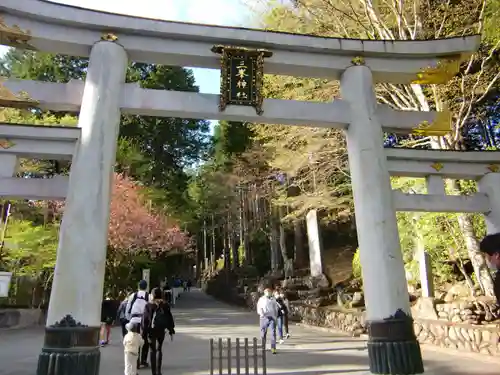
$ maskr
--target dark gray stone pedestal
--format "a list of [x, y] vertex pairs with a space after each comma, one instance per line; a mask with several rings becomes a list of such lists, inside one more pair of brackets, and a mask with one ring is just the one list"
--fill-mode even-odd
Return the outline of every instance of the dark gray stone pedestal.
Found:
[[50, 327], [46, 327], [44, 345], [39, 356], [37, 371], [36, 375], [98, 375], [100, 366], [100, 358], [99, 337], [100, 327], [88, 327], [75, 322], [71, 316], [67, 316], [60, 322]]
[[413, 319], [401, 311], [398, 311], [395, 316], [379, 321], [369, 321], [368, 326], [369, 337], [368, 346], [369, 360], [371, 373], [375, 374], [394, 375], [411, 375], [424, 373], [424, 369], [420, 347], [414, 332], [413, 323]]

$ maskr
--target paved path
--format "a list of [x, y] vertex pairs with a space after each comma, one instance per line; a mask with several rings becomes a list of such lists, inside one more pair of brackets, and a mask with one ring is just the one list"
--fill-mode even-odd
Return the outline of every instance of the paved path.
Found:
[[[176, 334], [173, 342], [166, 342], [164, 346], [164, 375], [208, 375], [208, 338], [226, 337], [239, 338], [258, 336], [259, 331], [255, 314], [220, 303], [198, 291], [194, 291], [182, 295], [178, 305], [173, 311], [176, 322]], [[275, 356], [268, 355], [268, 374], [308, 375], [337, 374], [367, 374], [367, 354], [365, 341], [316, 329], [299, 326], [291, 326], [291, 339], [279, 347], [279, 353]], [[43, 329], [38, 329], [13, 331], [0, 331], [0, 375], [33, 375], [36, 369], [37, 357], [43, 341]], [[427, 375], [468, 375], [472, 374], [495, 375], [500, 374], [500, 359], [491, 358], [486, 356], [460, 354], [431, 347], [425, 347], [424, 352]], [[123, 375], [122, 354], [119, 329], [113, 329], [112, 344], [102, 350], [102, 360], [101, 375]], [[150, 370], [140, 370], [139, 374], [150, 375]]]

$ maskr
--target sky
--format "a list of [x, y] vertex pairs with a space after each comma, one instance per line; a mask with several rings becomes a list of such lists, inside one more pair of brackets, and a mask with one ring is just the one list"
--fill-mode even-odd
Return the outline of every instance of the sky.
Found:
[[[243, 26], [250, 27], [252, 22], [252, 11], [247, 4], [259, 5], [259, 0], [139, 0], [53, 0], [53, 2], [108, 12], [151, 18], [187, 22], [231, 26]], [[200, 92], [204, 93], [219, 94], [220, 70], [193, 68], [196, 83], [200, 88]], [[7, 51], [7, 47], [0, 46], [0, 57]]]

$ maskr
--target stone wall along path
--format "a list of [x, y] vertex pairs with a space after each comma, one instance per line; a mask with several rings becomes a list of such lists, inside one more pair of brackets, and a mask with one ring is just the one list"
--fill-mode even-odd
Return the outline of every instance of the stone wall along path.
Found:
[[[164, 345], [164, 360], [163, 373], [171, 375], [208, 375], [209, 338], [228, 337], [234, 338], [253, 337], [259, 334], [256, 314], [243, 309], [235, 308], [214, 300], [197, 289], [189, 293], [184, 293], [173, 310], [177, 325], [176, 329], [177, 333], [173, 342], [167, 341]], [[365, 341], [338, 333], [292, 325], [291, 330], [292, 337], [286, 344], [279, 346], [279, 353], [275, 356], [268, 355], [268, 374], [308, 375], [335, 374], [367, 374], [368, 360]], [[0, 331], [0, 375], [32, 375], [35, 371], [37, 359], [43, 339], [43, 329], [36, 329]], [[452, 375], [467, 375], [471, 374], [498, 375], [500, 360], [481, 356], [458, 354], [424, 346], [423, 351], [427, 374]], [[110, 346], [102, 349], [101, 375], [123, 375], [122, 349], [119, 329], [114, 329]], [[140, 370], [139, 374], [149, 375], [151, 370]]]

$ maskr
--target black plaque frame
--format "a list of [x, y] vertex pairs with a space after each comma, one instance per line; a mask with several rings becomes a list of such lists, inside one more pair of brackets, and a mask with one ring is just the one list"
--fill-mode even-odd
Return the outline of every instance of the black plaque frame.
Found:
[[251, 49], [242, 47], [217, 45], [212, 48], [212, 52], [216, 53], [221, 55], [221, 80], [219, 110], [224, 111], [228, 105], [253, 106], [259, 116], [263, 114], [263, 97], [262, 93], [264, 73], [263, 71], [264, 63], [264, 59], [272, 56], [272, 52], [261, 49]]

